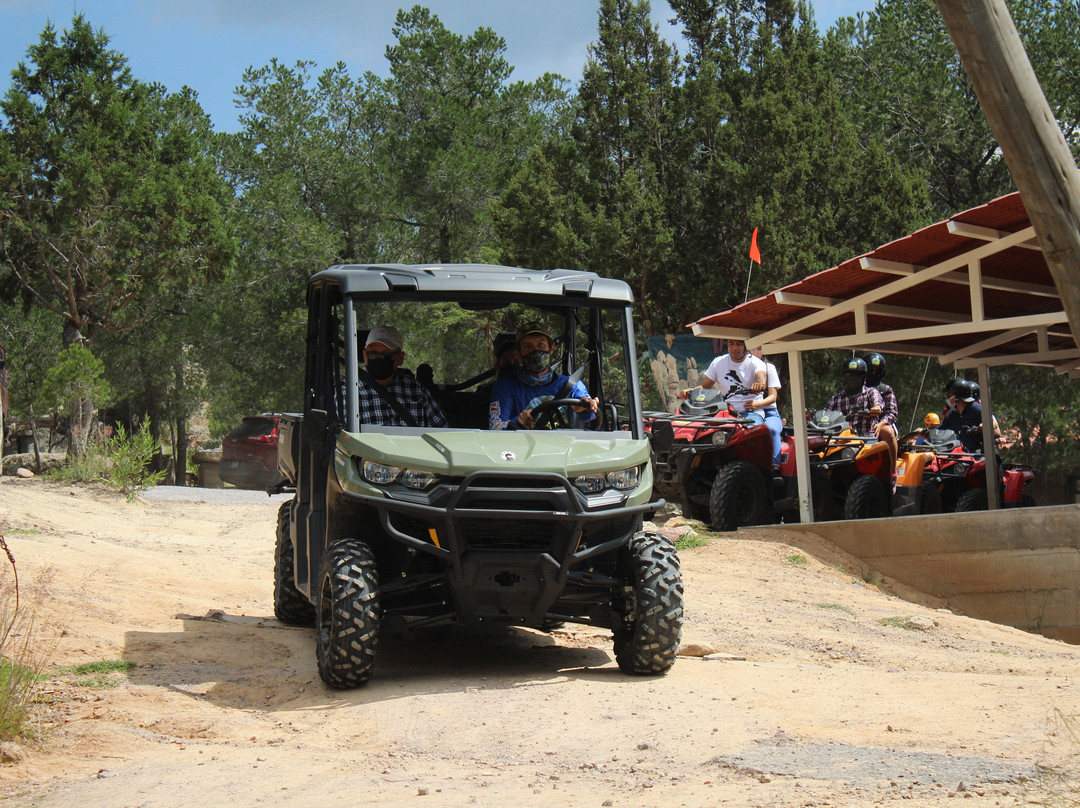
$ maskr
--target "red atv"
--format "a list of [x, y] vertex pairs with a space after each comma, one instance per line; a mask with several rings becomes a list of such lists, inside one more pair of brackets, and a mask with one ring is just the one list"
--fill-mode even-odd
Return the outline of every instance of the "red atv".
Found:
[[[947, 512], [962, 512], [988, 509], [985, 456], [982, 450], [966, 450], [955, 431], [932, 426], [923, 433], [924, 441], [934, 450], [934, 459], [925, 473], [926, 477], [936, 482], [941, 493], [942, 509]], [[1035, 477], [1034, 468], [1027, 464], [1001, 463], [999, 458], [1000, 484], [1000, 503], [1002, 507], [1030, 507], [1036, 505], [1035, 499], [1029, 492]]]
[[[755, 419], [739, 417], [730, 412], [728, 404], [718, 390], [695, 388], [681, 404], [678, 413], [645, 412], [645, 427], [651, 438], [655, 476], [654, 491], [669, 500], [680, 503], [686, 516], [708, 522], [718, 531], [731, 531], [743, 526], [799, 520], [793, 437], [785, 434], [779, 473], [773, 474], [771, 437], [767, 426]], [[829, 497], [819, 484], [815, 489], [815, 503], [823, 508]]]

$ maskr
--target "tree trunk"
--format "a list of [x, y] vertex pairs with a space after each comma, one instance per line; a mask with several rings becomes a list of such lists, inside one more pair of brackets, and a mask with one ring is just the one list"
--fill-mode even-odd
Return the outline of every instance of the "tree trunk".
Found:
[[184, 394], [184, 378], [182, 362], [176, 369], [176, 396], [178, 412], [176, 418], [176, 428], [174, 454], [174, 481], [177, 486], [186, 486], [186, 475], [186, 415], [185, 408], [182, 402], [185, 400]]

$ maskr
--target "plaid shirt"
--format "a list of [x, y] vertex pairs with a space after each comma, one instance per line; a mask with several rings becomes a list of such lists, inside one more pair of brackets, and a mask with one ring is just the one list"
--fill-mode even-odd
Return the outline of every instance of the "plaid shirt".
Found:
[[882, 416], [879, 422], [894, 426], [898, 423], [898, 409], [897, 398], [892, 387], [882, 382], [875, 386], [882, 398], [883, 402]]
[[[397, 371], [393, 380], [385, 389], [414, 418], [416, 426], [427, 427], [440, 427], [448, 425], [445, 416], [429, 391], [416, 381], [413, 376]], [[359, 419], [361, 423], [389, 426], [408, 426], [370, 385], [361, 380], [359, 384], [358, 395]]]
[[864, 386], [860, 392], [851, 395], [845, 390], [833, 395], [827, 403], [826, 409], [840, 412], [846, 416], [855, 434], [865, 437], [874, 437], [873, 426], [881, 420], [882, 416], [855, 414], [855, 410], [870, 409], [877, 407], [883, 408], [882, 396], [877, 389]]

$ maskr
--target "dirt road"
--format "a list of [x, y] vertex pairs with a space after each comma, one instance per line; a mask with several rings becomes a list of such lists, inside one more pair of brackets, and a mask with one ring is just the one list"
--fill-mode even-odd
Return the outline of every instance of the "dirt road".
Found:
[[41, 713], [42, 744], [0, 770], [0, 802], [22, 806], [410, 805], [569, 806], [860, 806], [897, 800], [920, 806], [967, 798], [967, 805], [1021, 805], [1037, 794], [1036, 763], [1054, 763], [1068, 748], [1046, 748], [1053, 713], [1080, 714], [1080, 648], [891, 597], [841, 568], [843, 560], [823, 544], [793, 548], [780, 530], [757, 530], [681, 553], [686, 589], [685, 655], [664, 678], [630, 678], [618, 672], [608, 633], [577, 627], [546, 634], [512, 629], [498, 636], [445, 631], [382, 641], [374, 680], [358, 691], [331, 691], [317, 678], [312, 631], [281, 626], [272, 619], [272, 562], [276, 501], [140, 501], [128, 504], [105, 492], [6, 477], [0, 490], [0, 519], [25, 586], [47, 591], [42, 616], [65, 629], [54, 655], [57, 667], [111, 659], [135, 664], [108, 690], [63, 673], [44, 686], [51, 703]]

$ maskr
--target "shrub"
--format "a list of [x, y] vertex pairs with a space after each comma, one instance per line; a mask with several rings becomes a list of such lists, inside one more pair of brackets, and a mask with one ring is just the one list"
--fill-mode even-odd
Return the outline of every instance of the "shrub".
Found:
[[152, 435], [146, 430], [136, 431], [129, 436], [121, 423], [113, 435], [107, 440], [106, 450], [110, 463], [105, 476], [107, 484], [121, 492], [131, 502], [137, 493], [158, 484], [166, 474], [164, 470], [150, 471], [150, 463], [158, 447]]
[[45, 576], [41, 581], [30, 601], [20, 601], [18, 574], [14, 558], [5, 540], [0, 523], [0, 548], [10, 564], [12, 574], [0, 576], [0, 740], [10, 740], [26, 735], [27, 725], [33, 708], [36, 685], [51, 657], [56, 641], [42, 643], [36, 619], [37, 608], [45, 592]]

